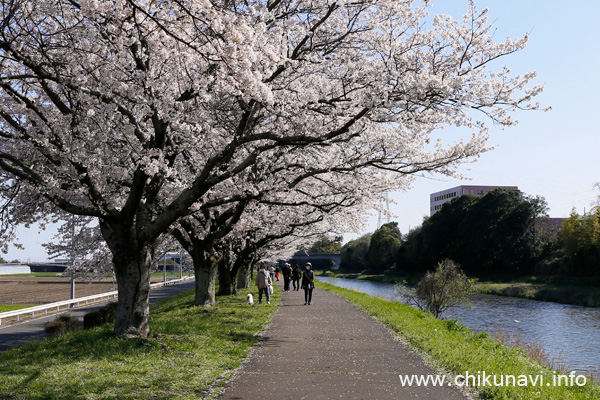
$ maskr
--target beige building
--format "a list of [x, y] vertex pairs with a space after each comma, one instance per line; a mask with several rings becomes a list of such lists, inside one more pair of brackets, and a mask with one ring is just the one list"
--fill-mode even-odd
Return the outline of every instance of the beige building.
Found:
[[465, 185], [460, 186], [433, 193], [430, 196], [430, 215], [432, 215], [440, 209], [444, 203], [464, 194], [468, 194], [482, 196], [495, 189], [502, 188], [512, 190], [518, 190], [518, 186], [487, 186]]

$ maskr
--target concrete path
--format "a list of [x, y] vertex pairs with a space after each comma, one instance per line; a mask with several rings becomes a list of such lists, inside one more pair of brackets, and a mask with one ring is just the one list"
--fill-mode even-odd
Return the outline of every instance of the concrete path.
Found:
[[[47, 337], [44, 328], [44, 324], [55, 319], [58, 314], [54, 314], [46, 317], [37, 318], [20, 323], [0, 327], [0, 352], [22, 345], [32, 340], [41, 340]], [[150, 303], [151, 305], [176, 294], [194, 288], [194, 279], [183, 283], [174, 284], [150, 290]], [[107, 302], [103, 302], [92, 305], [78, 308], [68, 311], [71, 315], [79, 318], [83, 321], [83, 316], [88, 312], [99, 308]]]
[[[465, 399], [469, 398], [455, 387], [403, 387], [400, 382], [399, 374], [436, 374], [420, 357], [397, 340], [388, 329], [361, 310], [339, 296], [323, 290], [314, 289], [312, 306], [304, 306], [304, 294], [302, 290], [282, 293], [282, 304], [274, 316], [270, 326], [232, 381], [221, 395], [219, 400], [316, 399], [371, 399], [376, 400], [427, 399], [436, 400]], [[260, 307], [269, 307], [263, 303]]]

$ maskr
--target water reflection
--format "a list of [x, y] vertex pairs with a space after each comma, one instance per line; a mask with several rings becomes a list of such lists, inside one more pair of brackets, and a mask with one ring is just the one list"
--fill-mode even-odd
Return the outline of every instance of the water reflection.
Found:
[[[564, 359], [571, 368], [579, 371], [600, 370], [600, 308], [591, 308], [547, 302], [488, 295], [476, 295], [473, 299], [473, 308], [459, 307], [450, 310], [443, 315], [449, 318], [456, 318], [475, 332], [500, 330], [510, 335], [517, 335], [526, 342], [539, 343], [549, 357]], [[341, 287], [354, 290], [389, 300], [402, 301], [396, 293], [393, 284], [336, 278], [319, 277], [316, 279]]]

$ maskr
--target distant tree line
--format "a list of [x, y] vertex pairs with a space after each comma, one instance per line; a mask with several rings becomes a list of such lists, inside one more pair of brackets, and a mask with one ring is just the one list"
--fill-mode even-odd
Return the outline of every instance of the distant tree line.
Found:
[[562, 232], [562, 248], [565, 255], [569, 261], [568, 266], [570, 274], [584, 276], [591, 276], [600, 275], [600, 208], [596, 207], [590, 212], [580, 216], [573, 210], [569, 219], [563, 223]]
[[543, 198], [528, 196], [517, 190], [497, 189], [484, 196], [463, 195], [447, 203], [437, 212], [425, 220], [421, 226], [402, 236], [396, 222], [385, 224], [375, 231], [346, 243], [341, 250], [342, 261], [341, 270], [349, 272], [380, 273], [391, 270], [422, 274], [444, 259], [450, 259], [461, 265], [466, 274], [473, 276], [542, 274], [558, 274], [587, 277], [600, 275], [600, 209], [596, 208], [591, 212], [581, 216], [573, 212], [570, 218], [559, 226], [551, 224], [547, 214], [547, 204]]
[[402, 243], [402, 236], [397, 222], [391, 222], [383, 225], [372, 234], [368, 234], [349, 242], [343, 246], [341, 253], [342, 260], [341, 265], [342, 269], [349, 272], [357, 272], [366, 271], [370, 273], [382, 273], [395, 263], [398, 252]]
[[308, 250], [309, 253], [337, 253], [342, 250], [342, 246], [343, 236], [337, 236], [331, 239], [326, 236], [322, 236], [322, 237], [312, 244], [312, 246]]

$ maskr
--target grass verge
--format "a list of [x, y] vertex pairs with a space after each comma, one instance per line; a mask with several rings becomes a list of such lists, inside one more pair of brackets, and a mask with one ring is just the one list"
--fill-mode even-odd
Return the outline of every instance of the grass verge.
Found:
[[150, 315], [151, 336], [144, 339], [123, 339], [112, 336], [112, 326], [108, 324], [88, 331], [80, 330], [57, 338], [31, 343], [16, 349], [0, 354], [0, 399], [206, 399], [214, 397], [218, 391], [231, 377], [234, 371], [246, 357], [279, 304], [280, 292], [275, 288], [272, 305], [248, 306], [245, 301], [246, 290], [241, 290], [238, 295], [218, 297], [216, 306], [206, 310], [193, 306], [194, 291], [186, 292], [153, 306]]
[[333, 286], [322, 282], [317, 282], [318, 287], [335, 293], [348, 300], [379, 320], [408, 342], [413, 347], [427, 354], [443, 369], [454, 375], [476, 374], [496, 375], [498, 384], [501, 376], [511, 375], [517, 377], [543, 377], [536, 381], [536, 386], [530, 383], [526, 386], [512, 385], [499, 386], [487, 385], [475, 386], [481, 399], [492, 399], [497, 400], [562, 399], [579, 400], [600, 399], [600, 386], [588, 380], [584, 386], [566, 386], [562, 380], [563, 386], [554, 386], [554, 377], [560, 375], [549, 368], [527, 357], [523, 350], [506, 347], [490, 337], [487, 333], [474, 334], [469, 329], [453, 320], [438, 320], [430, 314], [400, 303], [388, 301], [354, 291]]
[[0, 305], [0, 313], [11, 311], [13, 311], [26, 308], [33, 307], [32, 305]]

